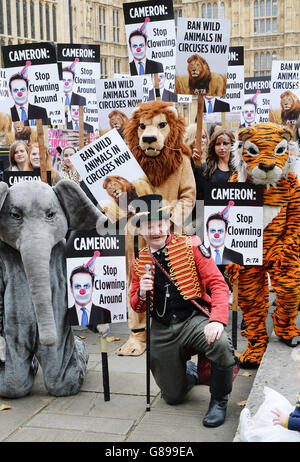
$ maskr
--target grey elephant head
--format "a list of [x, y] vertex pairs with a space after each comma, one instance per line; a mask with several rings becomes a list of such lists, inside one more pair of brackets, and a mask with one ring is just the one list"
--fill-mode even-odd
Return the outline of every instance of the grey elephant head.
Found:
[[57, 338], [55, 322], [52, 307], [49, 265], [52, 248], [65, 237], [68, 230], [87, 230], [97, 228], [106, 221], [106, 217], [96, 208], [77, 184], [69, 180], [62, 180], [53, 187], [41, 182], [25, 182], [19, 183], [10, 188], [4, 183], [0, 181], [0, 239], [4, 242], [20, 252], [30, 290], [37, 321], [40, 341], [43, 345], [50, 346], [55, 344]]

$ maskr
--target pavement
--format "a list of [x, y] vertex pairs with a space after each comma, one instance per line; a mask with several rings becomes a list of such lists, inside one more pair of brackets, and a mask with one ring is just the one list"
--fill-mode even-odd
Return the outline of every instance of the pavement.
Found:
[[[48, 394], [43, 385], [42, 372], [39, 368], [33, 389], [28, 397], [12, 400], [0, 398], [0, 405], [6, 405], [11, 408], [0, 411], [0, 442], [83, 442], [129, 443], [125, 446], [130, 448], [130, 443], [161, 442], [238, 442], [238, 426], [240, 413], [245, 405], [250, 407], [251, 413], [255, 411], [263, 399], [262, 388], [264, 384], [272, 386], [287, 397], [293, 403], [295, 399], [297, 386], [294, 367], [290, 358], [290, 349], [271, 337], [262, 365], [257, 371], [241, 369], [236, 377], [228, 406], [226, 422], [220, 427], [210, 429], [202, 426], [202, 420], [207, 410], [209, 399], [209, 388], [204, 385], [195, 386], [188, 394], [184, 403], [172, 406], [168, 405], [161, 399], [158, 387], [151, 376], [151, 410], [146, 412], [146, 354], [136, 357], [123, 357], [116, 354], [117, 349], [127, 340], [129, 334], [127, 323], [111, 324], [110, 337], [116, 339], [108, 343], [108, 360], [110, 391], [110, 401], [104, 401], [102, 378], [100, 340], [98, 335], [86, 329], [73, 332], [85, 338], [89, 353], [88, 370], [81, 390], [77, 395], [68, 397], [53, 397]], [[247, 341], [241, 335], [238, 327], [238, 339], [237, 352], [244, 352]], [[239, 325], [241, 320], [241, 315], [239, 311]], [[232, 327], [229, 322], [228, 332]]]

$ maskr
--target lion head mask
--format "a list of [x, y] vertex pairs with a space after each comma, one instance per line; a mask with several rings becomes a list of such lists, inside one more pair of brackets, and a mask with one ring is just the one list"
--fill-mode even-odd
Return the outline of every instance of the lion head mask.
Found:
[[176, 109], [172, 104], [160, 101], [153, 101], [139, 104], [132, 114], [128, 122], [124, 131], [126, 143], [150, 181], [155, 186], [159, 186], [165, 182], [170, 175], [176, 171], [182, 162], [182, 155], [190, 156], [190, 152], [183, 142], [183, 138], [185, 131], [185, 126], [183, 117], [178, 114]]

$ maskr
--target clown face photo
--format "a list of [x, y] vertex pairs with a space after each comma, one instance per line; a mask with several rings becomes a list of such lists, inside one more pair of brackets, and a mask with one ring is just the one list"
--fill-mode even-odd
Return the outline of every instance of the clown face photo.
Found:
[[74, 77], [72, 72], [64, 71], [63, 74], [63, 91], [66, 93], [72, 92], [73, 85], [74, 81]]
[[73, 275], [72, 280], [71, 291], [75, 301], [79, 306], [84, 306], [91, 302], [93, 290], [92, 278], [90, 274], [84, 273], [78, 273]]
[[222, 220], [212, 219], [214, 220], [210, 220], [208, 224], [207, 233], [210, 245], [215, 248], [219, 248], [224, 245], [226, 234], [226, 229], [225, 222]]
[[251, 103], [246, 103], [244, 106], [243, 116], [245, 121], [246, 126], [247, 125], [251, 125], [255, 123], [256, 109], [256, 108], [255, 104]]
[[11, 82], [10, 87], [11, 94], [14, 100], [16, 105], [21, 106], [25, 105], [28, 101], [28, 93], [27, 82], [23, 79], [16, 79]]
[[146, 42], [144, 37], [140, 35], [135, 35], [137, 36], [132, 36], [130, 42], [130, 49], [134, 59], [139, 61], [144, 59], [146, 55]]

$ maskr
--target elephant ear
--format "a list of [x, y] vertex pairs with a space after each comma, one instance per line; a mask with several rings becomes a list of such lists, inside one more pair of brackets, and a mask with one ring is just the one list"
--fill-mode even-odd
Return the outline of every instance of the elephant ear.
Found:
[[4, 182], [0, 182], [0, 210], [1, 210], [8, 193], [9, 189], [8, 185]]
[[70, 180], [60, 180], [53, 188], [54, 192], [55, 192], [66, 216], [70, 230], [87, 230], [94, 229], [102, 225], [107, 221], [107, 217], [99, 211], [95, 205], [90, 200], [77, 183]]

